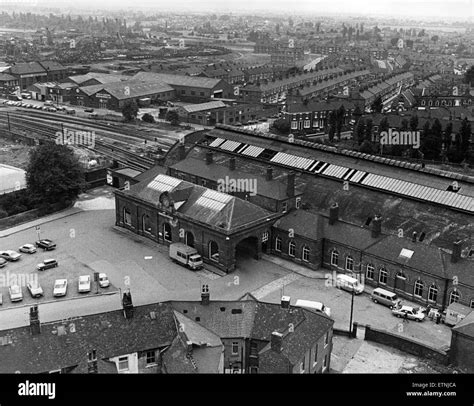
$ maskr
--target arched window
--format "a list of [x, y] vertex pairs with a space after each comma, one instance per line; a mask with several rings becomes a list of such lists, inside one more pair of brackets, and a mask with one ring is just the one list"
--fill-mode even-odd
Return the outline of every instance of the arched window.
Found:
[[275, 240], [275, 251], [280, 252], [281, 252], [282, 245], [282, 241], [280, 237], [276, 237]]
[[171, 225], [167, 222], [166, 221], [163, 225], [163, 236], [164, 240], [168, 242], [172, 242], [172, 236]]
[[288, 247], [288, 255], [292, 257], [296, 256], [295, 255], [296, 245], [294, 242], [294, 241], [290, 241]]
[[353, 271], [354, 269], [354, 261], [352, 257], [351, 256], [347, 256], [349, 257], [346, 257], [346, 265], [345, 263], [346, 270]]
[[379, 271], [379, 283], [383, 284], [387, 284], [388, 274], [385, 268], [380, 268]]
[[437, 300], [438, 293], [438, 289], [435, 285], [431, 285], [429, 288], [428, 293], [428, 300], [431, 301], [436, 302]]
[[150, 219], [149, 215], [145, 214], [142, 217], [142, 227], [143, 231], [150, 233], [152, 232], [152, 228]]
[[423, 291], [423, 282], [419, 280], [417, 280], [414, 285], [414, 295], [418, 297], [422, 297]]
[[131, 212], [127, 209], [129, 208], [124, 207], [123, 212], [123, 220], [125, 224], [130, 226], [132, 225], [131, 216]]
[[451, 292], [449, 302], [450, 304], [454, 303], [458, 303], [460, 298], [460, 294], [458, 290], [455, 290]]
[[336, 250], [333, 250], [331, 254], [331, 265], [338, 266], [338, 262], [339, 254]]
[[306, 262], [310, 261], [309, 260], [309, 255], [310, 251], [308, 247], [306, 246], [304, 246], [302, 252], [302, 260]]
[[373, 280], [374, 278], [375, 269], [373, 265], [371, 264], [367, 264], [367, 266], [366, 275], [367, 279]]
[[218, 244], [214, 241], [211, 240], [208, 245], [209, 249], [209, 258], [217, 262], [219, 261], [219, 249]]

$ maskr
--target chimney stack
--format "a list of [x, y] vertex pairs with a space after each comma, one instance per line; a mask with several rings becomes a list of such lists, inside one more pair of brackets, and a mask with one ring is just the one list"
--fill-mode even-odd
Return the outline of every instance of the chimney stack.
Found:
[[179, 159], [180, 161], [185, 159], [186, 157], [186, 153], [185, 146], [184, 144], [180, 144], [178, 147], [178, 153]]
[[460, 240], [453, 243], [453, 245], [451, 258], [451, 262], [454, 263], [458, 262], [460, 260], [461, 256], [462, 247], [461, 246], [461, 242]]
[[206, 164], [209, 165], [213, 163], [213, 153], [212, 151], [208, 151], [207, 153], [206, 151]]
[[30, 325], [31, 333], [32, 335], [36, 335], [40, 334], [41, 330], [38, 307], [39, 306], [35, 305], [31, 307], [30, 308], [30, 316], [29, 314], [30, 320]]
[[131, 294], [129, 290], [123, 293], [122, 304], [125, 318], [128, 319], [133, 317], [134, 308], [133, 306]]
[[267, 167], [266, 172], [266, 179], [267, 181], [271, 181], [273, 178], [273, 168], [271, 167]]
[[281, 352], [282, 348], [283, 334], [280, 333], [275, 331], [275, 332], [272, 333], [271, 338], [271, 349], [276, 352], [279, 353]]
[[210, 298], [209, 285], [205, 284], [203, 286], [202, 284], [201, 295], [201, 304], [204, 305], [208, 305], [210, 302]]
[[229, 168], [231, 171], [235, 170], [236, 164], [236, 162], [235, 157], [231, 157], [229, 160]]
[[372, 238], [377, 238], [380, 236], [382, 229], [382, 218], [380, 215], [376, 215], [373, 220], [372, 223]]
[[295, 172], [292, 171], [288, 173], [287, 180], [287, 196], [290, 197], [294, 197], [295, 191]]
[[338, 220], [339, 214], [339, 207], [337, 203], [333, 203], [335, 204], [332, 204], [329, 210], [329, 223], [330, 225], [334, 225]]
[[413, 232], [412, 238], [412, 242], [415, 242], [413, 243], [417, 242], [417, 232], [415, 232], [417, 231]]
[[288, 309], [290, 306], [290, 297], [288, 296], [282, 296], [281, 299], [281, 308], [286, 309]]

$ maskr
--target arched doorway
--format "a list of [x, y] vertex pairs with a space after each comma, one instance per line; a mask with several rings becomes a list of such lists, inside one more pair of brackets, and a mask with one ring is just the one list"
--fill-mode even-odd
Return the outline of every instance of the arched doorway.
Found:
[[171, 225], [167, 222], [166, 221], [163, 225], [163, 239], [168, 242], [172, 242], [172, 236]]
[[259, 250], [258, 246], [259, 242], [257, 237], [252, 236], [244, 239], [239, 242], [236, 246], [235, 253], [236, 261], [246, 260], [253, 259], [258, 259]]
[[185, 244], [189, 246], [194, 248], [194, 236], [192, 232], [187, 231], [185, 234]]
[[211, 240], [208, 245], [208, 253], [209, 259], [210, 259], [217, 262], [219, 261], [219, 247], [217, 243], [215, 241]]

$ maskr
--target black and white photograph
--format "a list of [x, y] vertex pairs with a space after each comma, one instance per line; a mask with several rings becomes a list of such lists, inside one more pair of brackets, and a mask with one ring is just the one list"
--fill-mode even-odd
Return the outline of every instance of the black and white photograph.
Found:
[[401, 0], [172, 0], [0, 0], [0, 406], [65, 403], [84, 395], [123, 400], [126, 391], [137, 391], [136, 401], [168, 391], [178, 392], [194, 384], [196, 391], [243, 391], [247, 385], [257, 391], [304, 390], [341, 398], [358, 392], [366, 404], [380, 404], [381, 397], [406, 403], [474, 404], [474, 0]]

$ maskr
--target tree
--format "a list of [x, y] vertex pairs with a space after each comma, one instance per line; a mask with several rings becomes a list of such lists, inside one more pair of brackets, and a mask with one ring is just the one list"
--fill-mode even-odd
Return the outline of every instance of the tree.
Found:
[[446, 126], [444, 132], [443, 143], [445, 144], [445, 148], [448, 149], [451, 147], [452, 140], [453, 124], [450, 120]]
[[154, 117], [152, 117], [154, 116], [148, 113], [145, 113], [142, 117], [142, 121], [149, 123], [154, 123], [155, 121]]
[[126, 121], [130, 121], [134, 120], [137, 116], [139, 110], [137, 104], [134, 102], [136, 101], [133, 101], [125, 103], [122, 109], [122, 114]]
[[364, 135], [366, 140], [370, 142], [372, 141], [373, 133], [373, 123], [371, 119], [369, 119], [366, 121], [365, 128], [365, 133]]
[[337, 112], [338, 111], [334, 110], [329, 113], [328, 122], [328, 135], [329, 141], [333, 141], [336, 130], [337, 122]]
[[82, 190], [85, 184], [84, 179], [84, 171], [72, 149], [65, 145], [53, 143], [48, 143], [36, 147], [30, 154], [30, 158], [26, 173], [27, 190], [32, 199], [44, 206], [51, 204], [75, 199]]
[[467, 159], [469, 158], [469, 149], [471, 134], [471, 125], [467, 118], [462, 119], [461, 127], [459, 133], [460, 139], [460, 143], [461, 149], [464, 155], [464, 158]]
[[464, 82], [470, 85], [470, 86], [474, 86], [474, 65], [472, 65], [466, 72], [464, 78]]
[[371, 106], [372, 111], [376, 113], [381, 113], [383, 109], [383, 104], [382, 99], [379, 95], [374, 101]]
[[170, 110], [166, 115], [166, 120], [170, 122], [172, 126], [178, 126], [180, 122], [180, 118], [178, 113], [174, 110]]
[[417, 115], [416, 114], [410, 117], [410, 127], [411, 131], [416, 131], [418, 128], [419, 120]]
[[279, 119], [275, 121], [274, 121], [270, 129], [273, 132], [280, 134], [286, 135], [290, 133], [290, 125], [287, 120], [283, 119]]
[[341, 105], [337, 111], [336, 116], [336, 133], [338, 137], [340, 137], [342, 128], [343, 127], [345, 118], [346, 112], [344, 105]]
[[362, 144], [364, 140], [365, 128], [365, 121], [362, 119], [360, 119], [357, 123], [354, 130], [354, 138], [360, 146]]

